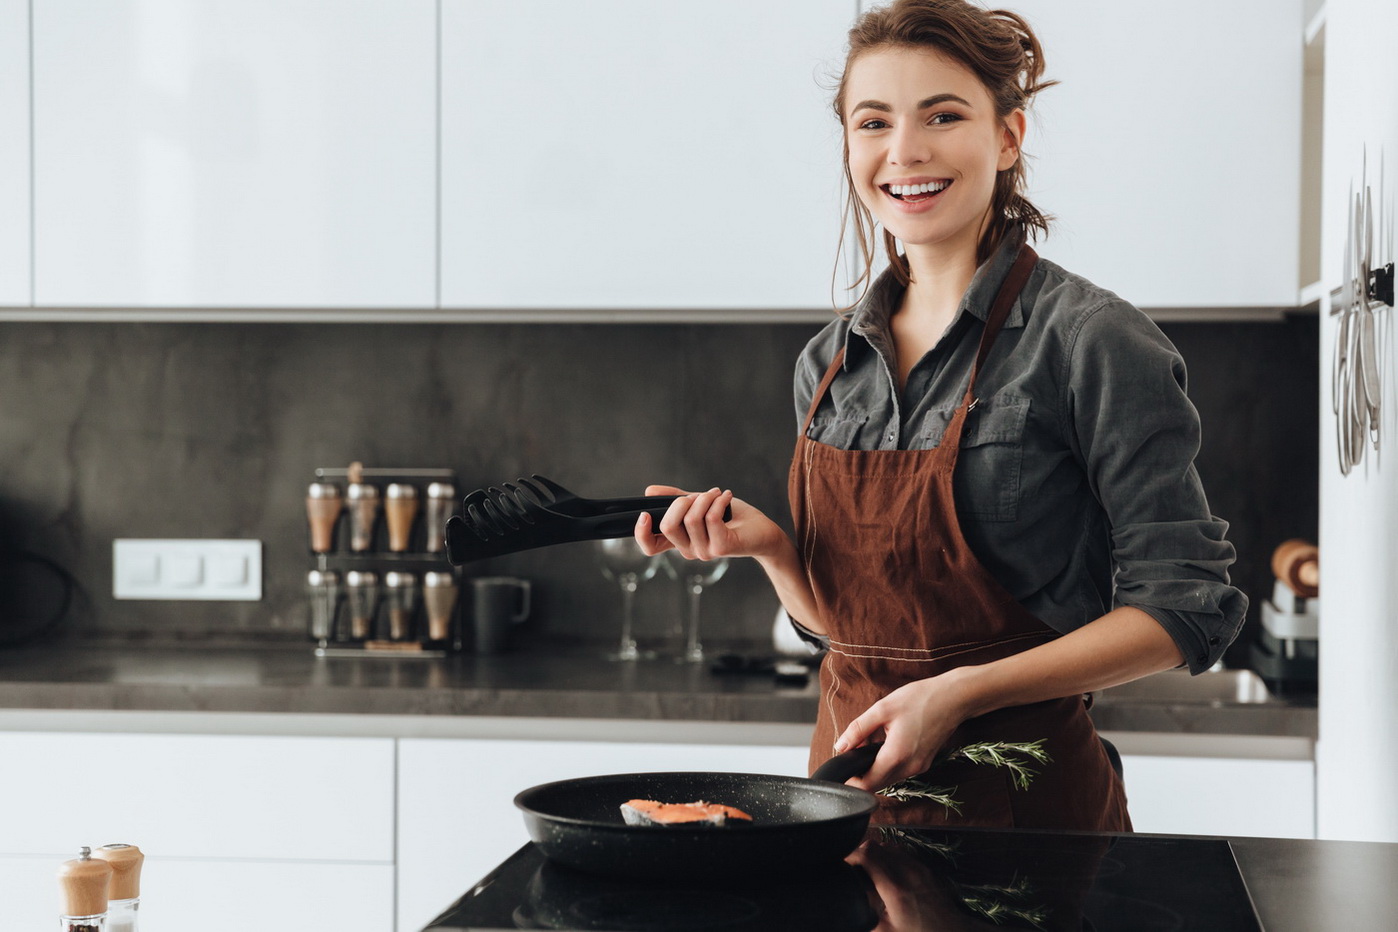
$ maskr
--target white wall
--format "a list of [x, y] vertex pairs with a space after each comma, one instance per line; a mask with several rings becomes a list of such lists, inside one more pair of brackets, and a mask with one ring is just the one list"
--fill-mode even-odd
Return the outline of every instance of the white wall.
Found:
[[[1398, 842], [1398, 613], [1398, 412], [1392, 338], [1384, 351], [1381, 458], [1368, 449], [1363, 463], [1344, 479], [1339, 474], [1330, 378], [1337, 326], [1328, 313], [1328, 291], [1340, 285], [1349, 186], [1359, 187], [1362, 155], [1367, 144], [1369, 178], [1378, 208], [1378, 151], [1383, 148], [1386, 163], [1382, 210], [1386, 217], [1393, 216], [1398, 175], [1398, 55], [1393, 54], [1398, 30], [1398, 5], [1391, 0], [1328, 0], [1326, 20], [1322, 232], [1322, 274], [1327, 294], [1321, 317], [1320, 526], [1322, 613], [1317, 793], [1319, 837]], [[1393, 309], [1381, 313], [1384, 324], [1393, 322]], [[1393, 259], [1388, 249], [1376, 265]], [[1265, 159], [1265, 143], [1255, 155]]]

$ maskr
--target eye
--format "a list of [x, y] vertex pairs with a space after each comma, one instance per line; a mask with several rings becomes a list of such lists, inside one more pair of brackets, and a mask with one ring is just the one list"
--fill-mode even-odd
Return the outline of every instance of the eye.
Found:
[[[941, 112], [933, 116], [930, 121], [936, 125], [949, 125], [950, 122], [961, 121], [963, 118], [954, 113], [948, 112]], [[872, 119], [860, 124], [859, 129], [867, 129], [873, 124], [882, 124], [887, 125], [882, 119]], [[950, 120], [943, 122], [938, 122], [942, 117], [946, 117]]]

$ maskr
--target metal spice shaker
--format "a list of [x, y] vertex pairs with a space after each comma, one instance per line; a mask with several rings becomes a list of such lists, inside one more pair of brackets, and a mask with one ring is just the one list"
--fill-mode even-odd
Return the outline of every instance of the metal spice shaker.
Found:
[[419, 507], [418, 489], [414, 486], [406, 483], [391, 483], [386, 487], [384, 506], [389, 538], [389, 551], [394, 552], [404, 552], [408, 550], [414, 521]]
[[112, 865], [103, 860], [92, 858], [90, 847], [81, 847], [79, 857], [63, 862], [57, 873], [62, 895], [62, 912], [60, 918], [60, 929], [64, 932], [103, 932], [107, 929], [108, 889], [113, 872]]
[[362, 552], [372, 549], [374, 530], [378, 514], [380, 500], [379, 489], [375, 486], [362, 481], [363, 465], [355, 461], [348, 469], [349, 481], [346, 492], [350, 529], [350, 549], [355, 552]]
[[357, 641], [364, 641], [374, 637], [373, 625], [379, 598], [379, 581], [376, 572], [351, 570], [345, 574], [345, 584], [350, 611], [351, 624], [350, 639]]
[[307, 580], [307, 595], [310, 603], [309, 636], [318, 642], [319, 647], [324, 647], [336, 637], [336, 623], [339, 606], [343, 596], [338, 573], [332, 570], [313, 570], [308, 571]]
[[101, 846], [93, 853], [93, 857], [101, 859], [110, 864], [113, 871], [108, 890], [108, 911], [107, 932], [138, 932], [138, 913], [140, 898], [140, 878], [144, 857], [139, 848], [133, 845], [113, 843]]
[[413, 574], [405, 572], [391, 571], [384, 574], [384, 600], [387, 606], [389, 625], [388, 637], [392, 641], [412, 641], [412, 620], [416, 605], [417, 581]]
[[336, 484], [316, 482], [308, 486], [306, 502], [312, 553], [327, 553], [333, 549], [335, 528], [343, 507], [343, 500], [340, 488]]
[[443, 482], [433, 482], [428, 485], [424, 522], [425, 526], [425, 550], [431, 554], [445, 551], [445, 524], [455, 511], [456, 491], [454, 484]]
[[458, 594], [456, 580], [452, 573], [432, 571], [424, 574], [423, 583], [423, 599], [428, 620], [427, 640], [434, 642], [446, 642], [450, 637], [451, 621]]

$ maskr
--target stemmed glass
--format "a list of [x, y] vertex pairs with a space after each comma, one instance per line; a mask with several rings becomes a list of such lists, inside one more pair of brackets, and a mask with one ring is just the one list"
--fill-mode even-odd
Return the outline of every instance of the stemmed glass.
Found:
[[621, 637], [618, 651], [606, 655], [608, 660], [629, 661], [655, 658], [655, 652], [638, 650], [633, 634], [634, 598], [639, 584], [653, 577], [659, 569], [663, 554], [646, 555], [633, 536], [595, 541], [595, 549], [598, 566], [605, 577], [617, 583], [621, 587], [623, 620]]
[[682, 662], [698, 663], [704, 661], [704, 653], [698, 638], [700, 611], [700, 599], [705, 588], [719, 580], [725, 573], [729, 564], [729, 557], [720, 557], [709, 560], [692, 560], [684, 558], [676, 548], [665, 552], [668, 557], [667, 568], [670, 575], [683, 583], [688, 594], [689, 609], [686, 630], [686, 644], [683, 654], [677, 659]]

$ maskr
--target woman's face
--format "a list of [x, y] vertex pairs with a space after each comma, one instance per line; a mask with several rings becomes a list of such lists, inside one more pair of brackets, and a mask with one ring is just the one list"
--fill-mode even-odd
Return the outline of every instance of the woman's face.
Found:
[[[845, 132], [849, 153], [849, 167], [856, 194], [883, 226], [906, 245], [977, 242], [988, 211], [997, 173], [1015, 164], [1024, 123], [1023, 110], [1015, 110], [1005, 123], [1018, 130], [1017, 138], [996, 117], [989, 94], [971, 70], [939, 52], [925, 49], [889, 48], [861, 55], [850, 68], [846, 84]], [[927, 182], [951, 183], [929, 198], [925, 193], [895, 197], [889, 186]]]

